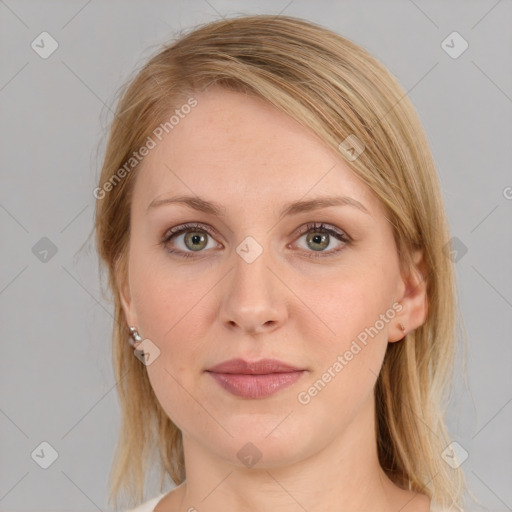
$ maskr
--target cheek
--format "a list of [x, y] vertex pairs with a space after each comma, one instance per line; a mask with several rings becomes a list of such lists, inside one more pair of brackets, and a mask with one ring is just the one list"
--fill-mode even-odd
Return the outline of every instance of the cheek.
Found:
[[156, 342], [167, 343], [173, 339], [176, 332], [185, 327], [193, 327], [194, 324], [188, 321], [190, 316], [194, 314], [196, 308], [201, 309], [200, 298], [206, 290], [207, 285], [202, 278], [183, 272], [178, 265], [172, 266], [158, 251], [164, 252], [164, 249], [143, 250], [135, 248], [131, 255], [130, 262], [130, 287], [140, 327], [145, 337], [152, 339]]
[[148, 338], [160, 349], [160, 355], [147, 368], [148, 376], [153, 390], [159, 402], [169, 417], [182, 431], [187, 432], [203, 412], [198, 402], [194, 400], [196, 381], [201, 357], [207, 349], [204, 345], [205, 302], [200, 299], [212, 285], [197, 279], [189, 283], [182, 277], [169, 273], [169, 268], [145, 265], [133, 280], [133, 299], [136, 304], [137, 315], [144, 338]]
[[364, 339], [364, 333], [378, 322], [377, 329], [385, 335], [390, 322], [379, 321], [381, 315], [386, 314], [392, 304], [393, 272], [378, 264], [371, 265], [361, 262], [361, 265], [342, 268], [335, 275], [323, 276], [316, 279], [306, 278], [296, 284], [297, 295], [307, 298], [298, 306], [304, 310], [295, 316], [302, 323], [301, 330], [306, 333], [315, 330], [322, 349], [329, 353], [337, 349], [341, 350], [360, 335]]
[[[315, 343], [313, 352], [306, 344], [306, 352], [313, 358], [314, 372], [302, 390], [302, 400], [297, 400], [302, 404], [317, 403], [306, 409], [311, 412], [318, 406], [318, 413], [327, 404], [351, 409], [359, 407], [372, 391], [388, 345], [388, 330], [396, 313], [392, 306], [393, 280], [396, 278], [394, 268], [377, 262], [363, 262], [361, 259], [360, 264], [341, 269], [335, 279], [321, 279], [316, 281], [318, 286], [307, 288], [308, 305], [317, 315], [307, 314], [297, 315], [301, 323], [298, 329]], [[303, 293], [306, 293], [306, 281], [302, 285]]]
[[[355, 278], [338, 282], [328, 288], [321, 301], [317, 296], [318, 314], [329, 328], [320, 325], [322, 335], [311, 336], [305, 352], [311, 357], [313, 371], [298, 392], [296, 398], [298, 406], [306, 417], [315, 422], [314, 418], [320, 418], [326, 428], [336, 430], [341, 422], [347, 421], [355, 416], [372, 395], [375, 383], [388, 345], [387, 334], [393, 311], [389, 311], [389, 296], [373, 282]], [[311, 332], [310, 317], [304, 318], [303, 323], [299, 328], [302, 332]]]
[[[190, 379], [191, 369], [197, 367], [201, 355], [206, 349], [204, 345], [206, 325], [212, 314], [211, 299], [208, 303], [208, 290], [212, 289], [217, 279], [213, 274], [184, 272], [177, 265], [171, 266], [164, 258], [146, 253], [142, 250], [133, 250], [130, 262], [130, 287], [140, 330], [142, 336], [151, 340], [159, 349], [163, 357], [159, 357], [148, 369], [149, 377], [162, 382], [164, 387], [168, 388], [174, 377], [186, 386]], [[156, 385], [159, 390], [162, 385]]]

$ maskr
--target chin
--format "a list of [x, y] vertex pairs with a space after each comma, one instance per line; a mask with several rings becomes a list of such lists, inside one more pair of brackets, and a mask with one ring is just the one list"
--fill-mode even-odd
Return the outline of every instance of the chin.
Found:
[[210, 448], [223, 458], [227, 458], [234, 465], [257, 469], [273, 468], [293, 464], [315, 453], [315, 449], [322, 449], [314, 446], [316, 438], [309, 439], [303, 433], [308, 432], [318, 432], [312, 425], [298, 424], [292, 421], [293, 413], [286, 419], [287, 414], [249, 415], [244, 415], [233, 418], [233, 422], [220, 420], [233, 437], [221, 434], [210, 440]]

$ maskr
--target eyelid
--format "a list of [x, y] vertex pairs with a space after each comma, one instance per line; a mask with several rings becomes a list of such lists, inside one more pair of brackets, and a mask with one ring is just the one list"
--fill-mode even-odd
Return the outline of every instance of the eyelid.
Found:
[[296, 236], [301, 236], [312, 230], [316, 229], [320, 231], [331, 231], [348, 240], [351, 240], [350, 236], [343, 230], [332, 225], [324, 222], [310, 222], [305, 225], [300, 227], [296, 232]]
[[[211, 227], [205, 224], [194, 222], [189, 222], [176, 226], [165, 231], [162, 237], [162, 241], [165, 241], [174, 235], [180, 234], [188, 230], [196, 229], [205, 231], [212, 236], [219, 236], [219, 234]], [[350, 240], [352, 240], [350, 236], [344, 231], [332, 225], [321, 222], [311, 222], [298, 228], [295, 232], [293, 236], [300, 236], [312, 229], [331, 229], [340, 235]]]
[[178, 235], [184, 232], [191, 231], [195, 229], [207, 232], [210, 236], [214, 237], [219, 236], [217, 232], [211, 227], [206, 224], [192, 222], [178, 225], [172, 228], [166, 230], [162, 238], [162, 242], [166, 242], [170, 240], [172, 236]]

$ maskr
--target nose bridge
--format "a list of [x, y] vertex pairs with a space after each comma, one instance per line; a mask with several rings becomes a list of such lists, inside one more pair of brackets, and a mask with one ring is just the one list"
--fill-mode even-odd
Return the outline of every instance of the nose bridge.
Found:
[[252, 236], [248, 236], [238, 245], [232, 255], [234, 268], [230, 275], [227, 288], [224, 292], [221, 315], [224, 321], [232, 325], [237, 324], [241, 329], [253, 331], [267, 325], [272, 325], [282, 320], [285, 313], [284, 301], [279, 298], [280, 291], [276, 278], [268, 267], [272, 267], [273, 258], [269, 251]]
[[238, 295], [239, 300], [246, 302], [265, 299], [270, 300], [273, 295], [270, 288], [276, 283], [271, 283], [272, 274], [268, 268], [271, 263], [271, 255], [268, 249], [268, 243], [265, 247], [252, 236], [247, 236], [237, 247], [233, 256], [235, 266], [232, 278], [233, 291]]

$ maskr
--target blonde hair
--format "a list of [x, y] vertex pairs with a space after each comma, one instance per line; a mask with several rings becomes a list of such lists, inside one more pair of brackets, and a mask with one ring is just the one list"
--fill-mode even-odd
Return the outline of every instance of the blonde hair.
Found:
[[128, 489], [132, 500], [142, 502], [147, 463], [157, 453], [161, 471], [161, 488], [166, 474], [178, 485], [186, 479], [181, 434], [160, 405], [150, 385], [145, 366], [136, 359], [128, 342], [128, 328], [120, 303], [119, 290], [125, 280], [130, 224], [130, 198], [138, 165], [120, 175], [119, 170], [147, 140], [157, 126], [169, 119], [170, 112], [211, 84], [261, 97], [312, 131], [336, 151], [349, 135], [364, 144], [364, 151], [354, 160], [339, 152], [356, 175], [373, 190], [385, 206], [394, 235], [403, 272], [413, 267], [412, 251], [422, 248], [424, 257], [422, 277], [426, 283], [428, 311], [426, 322], [397, 343], [390, 343], [375, 388], [378, 456], [383, 469], [397, 485], [424, 493], [441, 506], [459, 505], [465, 481], [461, 470], [449, 467], [440, 455], [450, 442], [444, 422], [445, 398], [452, 376], [457, 337], [455, 330], [458, 315], [454, 269], [445, 247], [451, 238], [435, 166], [423, 128], [404, 90], [390, 72], [360, 46], [318, 25], [297, 18], [285, 16], [256, 15], [231, 18], [202, 25], [176, 39], [152, 57], [122, 91], [111, 128], [100, 179], [96, 215], [96, 239], [100, 257], [107, 266], [115, 307], [115, 322], [113, 336], [113, 360], [122, 416], [110, 479], [110, 501], [117, 500], [120, 489]]

